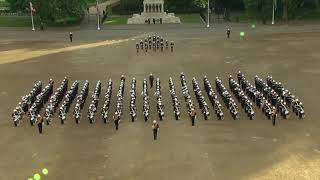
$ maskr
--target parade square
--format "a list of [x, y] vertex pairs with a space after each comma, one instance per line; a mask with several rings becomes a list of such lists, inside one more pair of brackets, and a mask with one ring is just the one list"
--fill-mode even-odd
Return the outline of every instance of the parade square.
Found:
[[[320, 77], [320, 26], [309, 23], [272, 26], [258, 25], [253, 29], [251, 24], [234, 24], [220, 23], [206, 29], [203, 24], [124, 25], [106, 27], [100, 31], [79, 28], [53, 29], [43, 32], [34, 32], [27, 29], [2, 28], [0, 35], [0, 102], [0, 130], [2, 137], [0, 148], [0, 179], [26, 179], [46, 168], [47, 175], [41, 174], [42, 179], [102, 179], [119, 180], [170, 179], [174, 180], [237, 179], [319, 179], [320, 156], [318, 107], [319, 97], [318, 92]], [[221, 79], [229, 92], [228, 80], [229, 74], [236, 78], [238, 71], [242, 72], [252, 84], [256, 75], [264, 79], [269, 75], [281, 82], [305, 104], [306, 118], [300, 119], [292, 113], [287, 120], [278, 116], [276, 126], [255, 106], [255, 119], [250, 121], [239, 103], [239, 119], [233, 120], [220, 95], [218, 97], [223, 107], [224, 119], [218, 120], [211, 105], [202, 81], [206, 75], [217, 92], [214, 82], [217, 76]], [[39, 134], [36, 126], [30, 126], [29, 118], [24, 117], [19, 127], [14, 127], [11, 116], [12, 111], [21, 99], [37, 81], [42, 81], [44, 87], [51, 77], [54, 81], [54, 92], [66, 75], [69, 80], [69, 88], [74, 81], [79, 80], [79, 90], [86, 79], [90, 82], [88, 99], [90, 99], [97, 81], [101, 81], [101, 91], [98, 114], [94, 124], [90, 124], [86, 115], [90, 100], [85, 103], [81, 123], [77, 125], [70, 111], [64, 125], [60, 124], [59, 114], [55, 112], [51, 126], [44, 125], [43, 134]], [[121, 75], [125, 76], [126, 80], [124, 88], [123, 113], [118, 132], [112, 123], [104, 124], [100, 113], [109, 78], [113, 80], [113, 92], [111, 98], [110, 114], [114, 114]], [[142, 112], [143, 105], [142, 88], [143, 79], [148, 77], [150, 73], [161, 80], [161, 88], [165, 114], [162, 122], [157, 115], [155, 88], [148, 89], [150, 101], [150, 119], [145, 123]], [[174, 42], [174, 51], [136, 52], [136, 43], [145, 37], [154, 33]], [[191, 126], [179, 78], [182, 71], [184, 73], [197, 115], [195, 126]], [[204, 119], [192, 88], [192, 77], [197, 79], [211, 114], [208, 120]], [[137, 79], [137, 119], [132, 123], [129, 111], [131, 78]], [[175, 120], [168, 82], [171, 76], [181, 105], [181, 116], [179, 120]], [[161, 125], [157, 141], [153, 140], [151, 124], [154, 119]], [[226, 27], [232, 27], [230, 39], [226, 36]], [[73, 31], [73, 42], [69, 43], [69, 31]], [[240, 37], [240, 32], [245, 32], [244, 36]]]

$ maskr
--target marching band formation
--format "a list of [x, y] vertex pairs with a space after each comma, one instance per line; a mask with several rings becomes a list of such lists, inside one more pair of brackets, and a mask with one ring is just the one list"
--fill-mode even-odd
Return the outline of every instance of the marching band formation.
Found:
[[[79, 81], [74, 81], [68, 91], [68, 79], [66, 76], [54, 93], [53, 90], [54, 82], [51, 78], [47, 84], [42, 90], [42, 82], [36, 82], [28, 95], [23, 96], [21, 101], [13, 111], [12, 116], [15, 127], [19, 125], [25, 115], [29, 116], [31, 125], [43, 123], [41, 113], [42, 108], [47, 104], [43, 116], [48, 126], [51, 124], [54, 114], [60, 103], [62, 103], [59, 109], [59, 116], [61, 120], [61, 124], [64, 124], [73, 101], [76, 99], [73, 114], [76, 124], [80, 123], [82, 111], [89, 93], [89, 81], [85, 81], [78, 96], [78, 90], [80, 85]], [[272, 120], [274, 126], [278, 113], [285, 119], [289, 118], [290, 110], [300, 118], [304, 118], [305, 114], [304, 107], [301, 101], [279, 82], [274, 80], [272, 76], [268, 76], [265, 81], [257, 76], [254, 79], [254, 84], [251, 84], [239, 70], [236, 81], [230, 74], [229, 79], [229, 87], [234, 96], [241, 105], [248, 117], [252, 120], [255, 118], [255, 108], [252, 104], [256, 104], [256, 108], [261, 110], [268, 118]], [[219, 77], [216, 77], [215, 81], [216, 89], [223, 101], [225, 105], [229, 110], [234, 120], [240, 118], [237, 104]], [[204, 89], [219, 120], [224, 119], [223, 107], [219, 101], [218, 95], [214, 91], [209, 79], [205, 76], [203, 80]], [[189, 91], [184, 73], [180, 73], [180, 77], [182, 92], [191, 122], [192, 126], [195, 126], [196, 116], [196, 109]], [[210, 111], [209, 106], [195, 77], [192, 77], [192, 84], [194, 93], [205, 120], [209, 119]], [[116, 108], [113, 118], [117, 130], [123, 113], [123, 107], [125, 83], [125, 77], [121, 76], [120, 86], [117, 93]], [[90, 123], [94, 123], [96, 119], [96, 113], [98, 109], [99, 98], [102, 86], [101, 82], [99, 79], [92, 94], [92, 100], [88, 107], [87, 117]], [[143, 107], [143, 116], [145, 121], [150, 120], [150, 100], [148, 90], [152, 88], [154, 76], [151, 74], [149, 78], [150, 84], [149, 88], [146, 77], [143, 81], [142, 87]], [[101, 109], [101, 116], [104, 123], [108, 123], [109, 114], [111, 103], [113, 81], [109, 78], [104, 98], [104, 103]], [[165, 115], [160, 79], [156, 77], [154, 94], [156, 98], [157, 106], [157, 111], [160, 121], [164, 119]], [[169, 77], [169, 88], [173, 106], [173, 112], [176, 120], [180, 120], [181, 112], [180, 104], [172, 77]], [[129, 106], [131, 119], [132, 123], [137, 120], [136, 89], [137, 85], [137, 81], [134, 77], [131, 82], [130, 95], [130, 102]]]
[[150, 36], [150, 35], [143, 40], [139, 40], [141, 41], [136, 43], [136, 49], [138, 54], [141, 50], [142, 51], [148, 52], [148, 50], [153, 50], [153, 52], [156, 52], [160, 50], [162, 52], [165, 50], [169, 50], [169, 44], [170, 46], [170, 51], [173, 52], [174, 48], [174, 41], [170, 41], [170, 45], [169, 42], [169, 41], [164, 39], [164, 38], [159, 36], [155, 34], [152, 36]]

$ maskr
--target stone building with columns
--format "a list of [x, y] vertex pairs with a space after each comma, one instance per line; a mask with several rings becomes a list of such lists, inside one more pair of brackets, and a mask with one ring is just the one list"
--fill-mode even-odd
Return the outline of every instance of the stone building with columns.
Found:
[[145, 24], [146, 20], [150, 19], [151, 21], [154, 19], [158, 20], [161, 18], [163, 23], [181, 23], [180, 18], [175, 16], [175, 14], [173, 13], [168, 13], [164, 11], [164, 0], [144, 0], [143, 3], [143, 9], [144, 11], [140, 14], [133, 14], [133, 17], [128, 19], [128, 24]]

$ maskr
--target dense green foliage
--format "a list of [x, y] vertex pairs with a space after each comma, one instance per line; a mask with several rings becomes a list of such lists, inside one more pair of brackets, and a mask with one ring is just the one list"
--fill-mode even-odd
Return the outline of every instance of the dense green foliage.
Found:
[[[39, 17], [42, 21], [50, 23], [59, 21], [63, 20], [66, 24], [68, 19], [76, 18], [80, 19], [82, 17], [87, 6], [87, 0], [36, 0], [32, 0], [33, 5], [36, 10], [36, 11], [35, 15]], [[30, 12], [29, 1], [27, 0], [6, 0], [10, 3], [10, 7], [11, 11], [16, 12], [20, 11], [25, 12]]]
[[[274, 0], [210, 0], [211, 8], [215, 10], [216, 13], [222, 14], [225, 12], [229, 13], [232, 11], [240, 11], [245, 10], [249, 18], [260, 19], [264, 20], [269, 19], [272, 14], [272, 9]], [[310, 14], [305, 12], [306, 11], [312, 12], [318, 14], [317, 12], [320, 11], [320, 0], [277, 0], [276, 2], [277, 8], [276, 12], [277, 19], [281, 18], [284, 20], [293, 19], [300, 16], [303, 16], [303, 14]], [[165, 10], [170, 12], [181, 13], [197, 13], [201, 11], [205, 11], [207, 4], [208, 0], [165, 0]], [[127, 14], [138, 13], [143, 10], [142, 4], [144, 0], [121, 0], [119, 9], [121, 14]]]
[[[48, 23], [59, 22], [63, 21], [66, 24], [68, 19], [79, 19], [83, 16], [88, 4], [93, 5], [95, 4], [95, 0], [31, 0], [37, 11], [35, 15], [42, 21]], [[264, 20], [269, 19], [272, 14], [272, 8], [274, 0], [210, 0], [210, 7], [217, 13], [221, 14], [226, 13], [228, 15], [234, 11], [241, 11], [245, 10], [247, 17], [255, 19], [260, 19]], [[277, 0], [277, 6], [276, 15], [277, 19], [281, 19], [285, 20], [297, 18], [312, 17], [316, 18], [320, 13], [320, 0]], [[183, 14], [192, 13], [197, 13], [206, 11], [208, 0], [165, 0], [165, 11]], [[143, 12], [143, 0], [121, 0], [119, 5], [116, 9], [121, 14], [128, 14]], [[5, 0], [0, 0], [1, 4], [9, 3], [11, 11], [16, 12], [23, 12], [30, 13], [29, 0]], [[104, 1], [106, 0], [99, 0]]]

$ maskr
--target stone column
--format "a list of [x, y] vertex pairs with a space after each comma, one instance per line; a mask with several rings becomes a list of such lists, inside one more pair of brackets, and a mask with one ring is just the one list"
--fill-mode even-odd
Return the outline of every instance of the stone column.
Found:
[[144, 4], [144, 13], [146, 13], [146, 4]]

